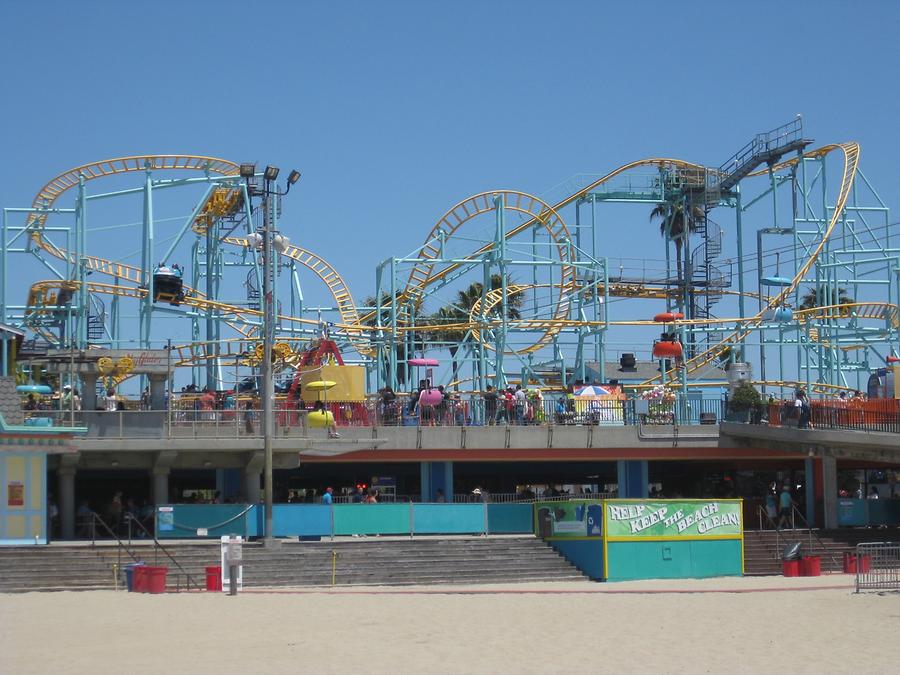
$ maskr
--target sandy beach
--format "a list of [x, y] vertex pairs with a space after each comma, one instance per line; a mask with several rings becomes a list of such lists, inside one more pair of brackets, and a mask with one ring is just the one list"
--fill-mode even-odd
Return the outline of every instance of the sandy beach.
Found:
[[756, 672], [786, 667], [791, 672], [857, 673], [896, 670], [899, 660], [893, 648], [900, 630], [900, 594], [853, 594], [851, 576], [835, 575], [814, 578], [751, 578], [617, 583], [514, 584], [466, 587], [345, 588], [329, 592], [312, 589], [276, 589], [245, 592], [236, 598], [214, 592], [155, 596], [100, 591], [0, 595], [0, 673], [271, 673], [294, 672], [339, 673], [522, 673], [595, 672], [686, 673]]

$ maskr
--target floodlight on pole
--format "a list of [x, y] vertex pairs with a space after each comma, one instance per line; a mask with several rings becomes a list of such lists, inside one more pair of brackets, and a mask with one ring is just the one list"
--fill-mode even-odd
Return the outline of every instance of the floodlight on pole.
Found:
[[250, 178], [254, 176], [256, 169], [256, 165], [252, 163], [242, 163], [240, 166], [240, 176], [243, 178]]
[[279, 173], [279, 168], [269, 165], [267, 165], [264, 171], [264, 176], [265, 180], [270, 181], [275, 181]]
[[273, 246], [279, 253], [283, 254], [287, 249], [290, 243], [289, 237], [281, 234], [275, 234], [273, 238]]
[[301, 176], [301, 172], [295, 169], [290, 172], [287, 180], [288, 186], [292, 186], [299, 180]]

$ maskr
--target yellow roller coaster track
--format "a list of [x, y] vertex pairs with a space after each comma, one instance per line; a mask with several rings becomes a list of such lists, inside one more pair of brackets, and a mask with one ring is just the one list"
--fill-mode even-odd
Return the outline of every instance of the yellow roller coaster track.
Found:
[[[436, 261], [442, 254], [441, 239], [450, 237], [466, 222], [480, 215], [496, 211], [496, 200], [502, 200], [506, 210], [530, 216], [530, 221], [537, 221], [546, 229], [554, 244], [561, 263], [560, 272], [559, 295], [553, 314], [553, 319], [563, 319], [568, 316], [570, 307], [570, 292], [576, 288], [576, 277], [571, 258], [570, 233], [564, 222], [555, 209], [537, 197], [522, 192], [507, 190], [495, 190], [481, 193], [468, 198], [455, 205], [443, 215], [432, 229], [418, 255], [421, 260], [411, 270], [404, 296], [419, 306], [423, 300], [425, 287], [445, 275], [451, 269], [460, 265], [452, 265], [437, 274], [432, 274]], [[551, 322], [541, 338], [532, 345], [523, 349], [522, 353], [533, 352], [548, 344], [557, 331]], [[474, 259], [491, 248], [487, 245], [468, 257]], [[516, 227], [508, 234], [507, 239], [522, 228]]]
[[[240, 166], [226, 160], [211, 157], [188, 155], [143, 155], [110, 159], [83, 165], [69, 170], [50, 180], [38, 193], [31, 204], [33, 209], [50, 209], [59, 197], [67, 191], [78, 186], [82, 180], [88, 181], [120, 174], [145, 171], [180, 170], [200, 171], [208, 174], [225, 175], [238, 175]], [[88, 270], [106, 274], [134, 284], [142, 283], [141, 271], [139, 267], [114, 262], [94, 256], [82, 255], [82, 261]], [[29, 215], [27, 222], [32, 240], [51, 255], [74, 264], [73, 254], [58, 247], [43, 236], [43, 228], [49, 213], [34, 213]]]
[[[683, 170], [704, 170], [701, 165], [668, 158], [650, 158], [623, 165], [551, 206], [530, 195], [511, 191], [490, 191], [464, 200], [449, 210], [435, 225], [420, 252], [423, 261], [414, 268], [399, 300], [421, 302], [425, 288], [460, 268], [463, 263], [453, 263], [434, 273], [435, 260], [440, 256], [440, 249], [434, 242], [451, 235], [467, 220], [494, 209], [494, 198], [503, 195], [507, 208], [532, 216], [523, 223], [507, 231], [507, 240], [540, 223], [546, 228], [557, 247], [563, 267], [560, 297], [553, 317], [548, 319], [511, 321], [508, 325], [545, 331], [539, 342], [522, 351], [533, 351], [546, 344], [553, 335], [563, 328], [585, 323], [567, 319], [569, 294], [575, 289], [573, 269], [568, 263], [568, 231], [557, 212], [623, 172], [642, 166], [668, 167]], [[816, 261], [839, 220], [852, 189], [858, 164], [859, 146], [855, 142], [824, 146], [804, 154], [805, 158], [821, 158], [838, 149], [844, 153], [844, 169], [838, 199], [820, 243], [788, 287], [775, 296], [765, 298], [767, 306], [755, 316], [743, 319], [698, 320], [678, 323], [703, 324], [737, 324], [739, 328], [711, 348], [686, 362], [685, 367], [692, 372], [710, 363], [728, 346], [741, 339], [763, 322], [766, 312], [784, 303]], [[237, 164], [214, 158], [184, 155], [121, 157], [78, 167], [50, 181], [33, 201], [34, 208], [49, 209], [62, 192], [78, 185], [82, 177], [86, 180], [133, 171], [185, 169], [232, 176], [238, 172]], [[347, 331], [358, 351], [371, 356], [372, 350], [363, 334], [371, 328], [364, 323], [374, 318], [374, 311], [360, 317], [346, 284], [334, 268], [315, 254], [292, 245], [285, 254], [320, 276], [332, 293], [342, 318], [341, 328]], [[885, 318], [897, 327], [898, 314], [896, 306], [877, 303], [850, 303], [795, 312], [798, 321], [846, 318], [839, 312], [856, 311], [858, 318]], [[140, 268], [85, 255], [86, 268], [135, 284], [141, 284]], [[209, 300], [194, 289], [187, 289], [190, 294], [186, 304], [205, 309], [210, 307], [237, 318], [259, 316], [259, 312]], [[73, 256], [45, 239], [41, 232], [47, 213], [29, 216], [33, 240], [57, 258], [71, 261]], [[623, 297], [666, 297], [641, 284], [610, 284], [610, 294]], [[143, 289], [92, 283], [88, 286], [92, 291], [142, 297]], [[470, 322], [441, 327], [477, 330], [482, 325], [470, 314]], [[473, 261], [493, 248], [493, 244], [487, 244], [465, 258]], [[798, 157], [774, 165], [773, 170], [781, 170], [799, 163]], [[224, 243], [247, 247], [246, 238], [226, 237]], [[40, 294], [40, 286], [61, 285], [61, 281], [36, 283], [31, 292]], [[613, 324], [642, 325], [654, 322], [624, 321]], [[316, 323], [284, 316], [285, 320]], [[650, 385], [659, 380], [658, 376], [642, 384]], [[514, 286], [515, 292], [523, 292], [526, 287]], [[764, 175], [767, 170], [754, 172], [751, 176]], [[416, 330], [428, 330], [436, 327], [419, 326]], [[492, 291], [489, 303], [493, 302], [497, 292]], [[839, 313], [829, 315], [826, 310]]]
[[[82, 179], [88, 181], [120, 174], [154, 170], [186, 170], [226, 176], [238, 175], [240, 165], [218, 158], [190, 155], [143, 155], [118, 158], [87, 164], [71, 169], [50, 180], [39, 192], [31, 204], [36, 209], [50, 209], [62, 194], [79, 185]], [[357, 333], [354, 345], [361, 353], [371, 354], [371, 348], [359, 334], [367, 328], [360, 326], [358, 314], [346, 283], [332, 266], [311, 252], [292, 245], [288, 255], [317, 274], [331, 291], [347, 330]], [[99, 257], [83, 255], [82, 259], [88, 271], [102, 273], [139, 286], [143, 283], [142, 273], [139, 267], [111, 261]], [[234, 211], [237, 197], [233, 191], [222, 188], [213, 191], [200, 216], [192, 225], [195, 232], [203, 234], [210, 218]], [[206, 299], [201, 291], [185, 286], [186, 304], [204, 309], [211, 308], [240, 320], [244, 316], [259, 316], [258, 312]], [[29, 216], [27, 223], [31, 230], [31, 236], [37, 245], [55, 257], [72, 263], [75, 255], [58, 247], [43, 236], [43, 229], [48, 213], [36, 213]], [[145, 297], [141, 289], [118, 285], [88, 284], [90, 290], [129, 297]], [[29, 306], [46, 289], [62, 285], [60, 281], [42, 281], [33, 285], [29, 297]], [[246, 246], [246, 239], [224, 238], [225, 243]], [[232, 326], [248, 338], [254, 331]]]
[[[341, 327], [347, 332], [353, 346], [363, 355], [373, 356], [374, 352], [365, 334], [370, 331], [372, 327], [360, 325], [360, 318], [348, 286], [342, 277], [332, 265], [314, 253], [310, 251], [294, 245], [289, 245], [282, 255], [290, 258], [315, 273], [327, 286], [335, 302], [342, 320]], [[224, 237], [222, 241], [228, 244], [244, 247], [249, 245], [246, 238], [234, 237]]]
[[[900, 310], [895, 304], [879, 302], [853, 302], [799, 310], [794, 313], [793, 320], [800, 324], [809, 324], [839, 319], [882, 320], [893, 329], [900, 327]], [[650, 320], [621, 320], [608, 322], [568, 320], [561, 321], [520, 319], [507, 321], [507, 327], [529, 330], [547, 330], [551, 321], [556, 331], [577, 327], [628, 326], [660, 326], [658, 322]], [[499, 327], [500, 321], [494, 318], [483, 323], [479, 322], [481, 311], [481, 299], [477, 299], [470, 311], [468, 323], [442, 324], [432, 327], [418, 327], [413, 330], [426, 331], [432, 328], [436, 330], [471, 330], [473, 339], [481, 342], [480, 327]], [[747, 319], [731, 318], [680, 320], [669, 324], [675, 326], [738, 325], [756, 321], [756, 317]], [[490, 313], [499, 303], [503, 292], [499, 289], [494, 289], [485, 295], [486, 304], [485, 313]], [[515, 295], [532, 289], [536, 285], [510, 285], [507, 290], [509, 295]], [[808, 334], [811, 340], [824, 346], [832, 346], [828, 341], [819, 341], [819, 327], [811, 327]], [[844, 351], [862, 348], [864, 344], [838, 345]], [[484, 345], [489, 349], [494, 349], [486, 340]]]
[[[519, 192], [498, 190], [481, 193], [460, 202], [441, 217], [431, 231], [419, 253], [419, 257], [425, 259], [411, 271], [406, 288], [398, 296], [398, 302], [402, 304], [412, 299], [419, 305], [426, 287], [459, 269], [463, 263], [452, 263], [435, 272], [433, 260], [439, 257], [440, 248], [434, 243], [458, 230], [463, 223], [477, 215], [494, 209], [493, 197], [501, 195], [511, 195], [512, 199], [506, 199], [506, 208], [512, 208], [511, 204], [517, 204], [515, 210], [532, 216], [506, 232], [506, 239], [510, 239], [536, 225], [543, 224], [549, 231], [557, 247], [567, 244], [568, 232], [565, 228], [553, 228], [560, 209], [587, 195], [593, 190], [626, 171], [644, 166], [652, 166], [701, 171], [706, 169], [702, 165], [669, 158], [649, 158], [629, 163], [615, 169], [553, 205], [548, 205], [536, 197]], [[494, 248], [494, 243], [483, 246], [464, 259], [473, 261]], [[373, 321], [376, 311], [370, 311], [360, 318], [361, 323]], [[548, 341], [552, 334], [541, 339]]]
[[[815, 263], [824, 248], [837, 224], [843, 216], [844, 209], [853, 187], [858, 167], [860, 150], [859, 145], [853, 141], [847, 143], [827, 145], [804, 154], [803, 158], [822, 158], [834, 151], [840, 150], [844, 156], [844, 164], [839, 192], [831, 217], [818, 245], [788, 286], [784, 287], [780, 293], [769, 301], [768, 305], [754, 316], [744, 321], [742, 327], [697, 356], [685, 362], [684, 366], [690, 373], [708, 364], [717, 358], [725, 348], [746, 337], [752, 329], [763, 323], [765, 314], [782, 303], [797, 287]], [[777, 164], [773, 169], [778, 170], [791, 166], [799, 162], [799, 157]], [[662, 380], [661, 375], [644, 382], [650, 384]], [[768, 171], [759, 171], [750, 175], [764, 175]], [[666, 374], [674, 378], [676, 368]]]

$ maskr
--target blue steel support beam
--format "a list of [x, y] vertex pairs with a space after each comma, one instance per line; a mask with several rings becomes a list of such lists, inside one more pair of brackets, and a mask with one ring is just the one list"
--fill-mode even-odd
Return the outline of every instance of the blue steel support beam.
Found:
[[191, 227], [194, 221], [199, 214], [212, 191], [216, 186], [211, 184], [207, 189], [202, 198], [194, 208], [190, 215], [181, 228], [164, 255], [161, 260], [168, 262], [178, 244], [181, 242], [184, 236]]
[[87, 323], [90, 310], [88, 301], [85, 281], [86, 273], [85, 269], [87, 214], [86, 183], [84, 175], [79, 175], [79, 182], [77, 204], [75, 242], [76, 252], [74, 263], [75, 278], [78, 282], [78, 287], [75, 295], [77, 299], [76, 306], [76, 348], [83, 349], [87, 347]]
[[[496, 234], [495, 245], [499, 272], [501, 279], [501, 301], [500, 305], [501, 317], [501, 326], [496, 338], [496, 373], [495, 380], [498, 387], [506, 385], [506, 378], [504, 368], [504, 353], [506, 345], [508, 322], [508, 297], [506, 262], [505, 199], [502, 194], [494, 200], [496, 211]], [[483, 290], [485, 293], [491, 291], [491, 281], [489, 273]]]
[[154, 297], [154, 281], [153, 277], [154, 261], [154, 232], [152, 194], [152, 171], [148, 163], [146, 169], [146, 175], [143, 193], [142, 263], [142, 281], [148, 292], [141, 300], [140, 319], [140, 343], [142, 348], [149, 348]]

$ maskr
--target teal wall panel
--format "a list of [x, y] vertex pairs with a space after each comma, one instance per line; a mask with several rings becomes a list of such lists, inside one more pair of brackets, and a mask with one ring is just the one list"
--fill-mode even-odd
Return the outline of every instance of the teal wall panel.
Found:
[[551, 546], [580, 571], [593, 580], [601, 581], [603, 577], [603, 546], [601, 538], [586, 540], [557, 540], [550, 542]]
[[443, 504], [413, 504], [413, 532], [417, 534], [430, 534], [453, 533], [461, 534], [472, 533], [483, 533], [485, 529], [485, 504], [454, 504], [449, 508]]
[[371, 534], [410, 534], [410, 504], [338, 504], [334, 508], [334, 535]]
[[[246, 537], [257, 536], [259, 518], [263, 509], [257, 505], [248, 511], [245, 504], [177, 504], [156, 507], [157, 525], [156, 529], [158, 538], [217, 538], [227, 535], [236, 535]], [[207, 535], [197, 535], [197, 529], [207, 529]]]
[[685, 541], [645, 541], [609, 542], [607, 546], [608, 566], [608, 581], [666, 578], [700, 578], [718, 576], [742, 575], [742, 542], [738, 540], [689, 540]]
[[488, 533], [532, 533], [534, 510], [531, 504], [488, 504]]
[[332, 507], [328, 505], [301, 504], [278, 504], [273, 506], [273, 533], [275, 537], [324, 536], [330, 536], [332, 529]]

